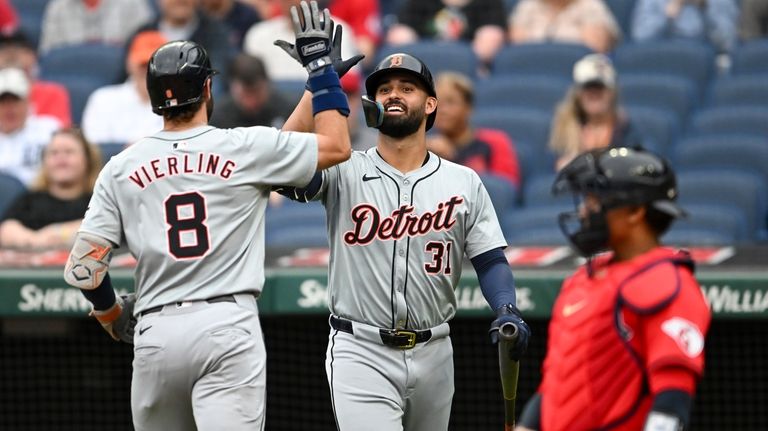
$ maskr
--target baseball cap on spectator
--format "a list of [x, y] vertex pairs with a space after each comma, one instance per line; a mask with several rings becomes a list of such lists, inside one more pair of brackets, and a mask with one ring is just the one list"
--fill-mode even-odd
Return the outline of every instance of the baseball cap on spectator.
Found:
[[142, 65], [148, 64], [153, 53], [159, 48], [167, 42], [167, 40], [160, 31], [145, 31], [138, 34], [133, 40], [129, 49], [128, 59], [130, 63]]
[[581, 59], [574, 65], [573, 74], [574, 82], [579, 86], [583, 87], [591, 85], [603, 85], [609, 88], [614, 88], [616, 81], [616, 73], [611, 61], [608, 57], [602, 54], [589, 54]]
[[10, 94], [18, 97], [24, 99], [28, 97], [30, 90], [30, 84], [25, 74], [21, 69], [13, 68], [0, 69], [0, 96], [7, 94]]
[[355, 70], [349, 70], [345, 75], [341, 77], [340, 82], [343, 91], [347, 94], [356, 94], [361, 92], [361, 77], [359, 73]]

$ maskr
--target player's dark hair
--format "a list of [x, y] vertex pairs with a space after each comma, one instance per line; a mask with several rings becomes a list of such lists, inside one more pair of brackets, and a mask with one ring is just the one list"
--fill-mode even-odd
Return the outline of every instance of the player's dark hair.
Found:
[[658, 210], [646, 204], [646, 209], [645, 218], [646, 222], [655, 234], [659, 237], [663, 235], [670, 227], [674, 219], [674, 217], [668, 214]]
[[162, 111], [163, 117], [165, 121], [179, 122], [181, 123], [190, 121], [195, 115], [205, 101], [202, 97], [201, 99], [188, 105], [166, 109]]

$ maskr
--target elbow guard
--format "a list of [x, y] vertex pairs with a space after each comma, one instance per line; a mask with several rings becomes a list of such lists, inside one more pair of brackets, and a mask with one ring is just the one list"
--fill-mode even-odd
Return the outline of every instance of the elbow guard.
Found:
[[64, 271], [64, 279], [71, 286], [86, 290], [93, 290], [100, 286], [107, 272], [112, 256], [113, 245], [109, 241], [94, 235], [80, 232], [77, 235]]

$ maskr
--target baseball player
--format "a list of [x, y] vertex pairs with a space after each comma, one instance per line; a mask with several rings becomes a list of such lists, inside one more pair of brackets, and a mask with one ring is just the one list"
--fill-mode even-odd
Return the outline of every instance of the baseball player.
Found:
[[[68, 283], [80, 289], [93, 304], [93, 314], [112, 338], [135, 343], [131, 403], [135, 430], [259, 430], [264, 428], [266, 356], [255, 302], [264, 282], [264, 213], [272, 184], [307, 184], [315, 172], [349, 159], [351, 149], [345, 116], [349, 113], [346, 97], [341, 91], [338, 76], [328, 59], [332, 26], [327, 9], [322, 20], [316, 4], [311, 9], [303, 3], [304, 26], [294, 17], [299, 59], [309, 72], [313, 98], [305, 100], [316, 124], [316, 134], [287, 132], [265, 127], [218, 129], [207, 125], [213, 103], [211, 89], [214, 72], [204, 47], [188, 41], [171, 42], [156, 50], [148, 66], [147, 84], [154, 112], [163, 116], [164, 130], [143, 139], [110, 160], [99, 177], [90, 205], [63, 274]], [[123, 243], [137, 260], [135, 297], [116, 298], [108, 273], [112, 250]], [[138, 319], [134, 335], [131, 318]]]
[[[581, 201], [577, 212], [560, 214], [560, 224], [575, 249], [590, 260], [565, 281], [553, 309], [549, 330], [548, 349], [543, 366], [543, 380], [537, 392], [523, 410], [517, 431], [601, 430], [652, 431], [679, 431], [688, 429], [692, 398], [703, 370], [705, 337], [710, 321], [710, 312], [693, 273], [693, 262], [687, 253], [659, 246], [659, 238], [676, 218], [685, 214], [675, 201], [677, 196], [675, 174], [663, 159], [647, 151], [622, 147], [591, 151], [578, 156], [560, 171], [554, 185], [556, 192], [573, 192]], [[611, 253], [593, 257], [605, 249]]]
[[[466, 253], [477, 271], [483, 294], [498, 316], [491, 326], [491, 338], [497, 339], [499, 325], [511, 321], [519, 327], [521, 336], [508, 354], [518, 359], [525, 349], [530, 332], [515, 305], [516, 300], [512, 273], [502, 250], [506, 245], [491, 202], [476, 172], [442, 159], [426, 150], [426, 133], [435, 121], [437, 102], [432, 76], [426, 65], [411, 55], [400, 53], [386, 57], [365, 82], [367, 94], [363, 101], [369, 125], [379, 129], [377, 146], [365, 152], [353, 152], [351, 160], [316, 174], [307, 186], [297, 189], [283, 188], [282, 193], [298, 201], [321, 200], [326, 209], [330, 241], [329, 300], [331, 328], [326, 359], [326, 370], [338, 429], [346, 431], [373, 430], [447, 430], [454, 387], [452, 352], [448, 321], [455, 315], [457, 304], [455, 290], [462, 271], [462, 258]], [[298, 109], [285, 125], [286, 129], [305, 130], [313, 128], [309, 112], [299, 115]]]

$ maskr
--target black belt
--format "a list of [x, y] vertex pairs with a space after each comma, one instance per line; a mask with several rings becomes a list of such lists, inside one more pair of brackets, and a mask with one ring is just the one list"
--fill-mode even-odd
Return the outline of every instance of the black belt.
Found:
[[[424, 330], [390, 329], [379, 329], [379, 334], [381, 338], [382, 344], [392, 347], [407, 349], [413, 348], [416, 344], [428, 341], [432, 338], [432, 331], [428, 329]], [[331, 315], [330, 320], [330, 326], [334, 329], [348, 333], [353, 335], [353, 325], [352, 321]]]
[[[228, 302], [235, 303], [236, 301], [235, 297], [231, 294], [227, 294], [210, 298], [205, 300], [205, 302], [210, 303]], [[140, 313], [142, 317], [150, 314], [162, 311], [165, 306], [170, 304], [166, 304], [147, 309]], [[176, 302], [175, 304], [178, 306], [184, 302]]]

